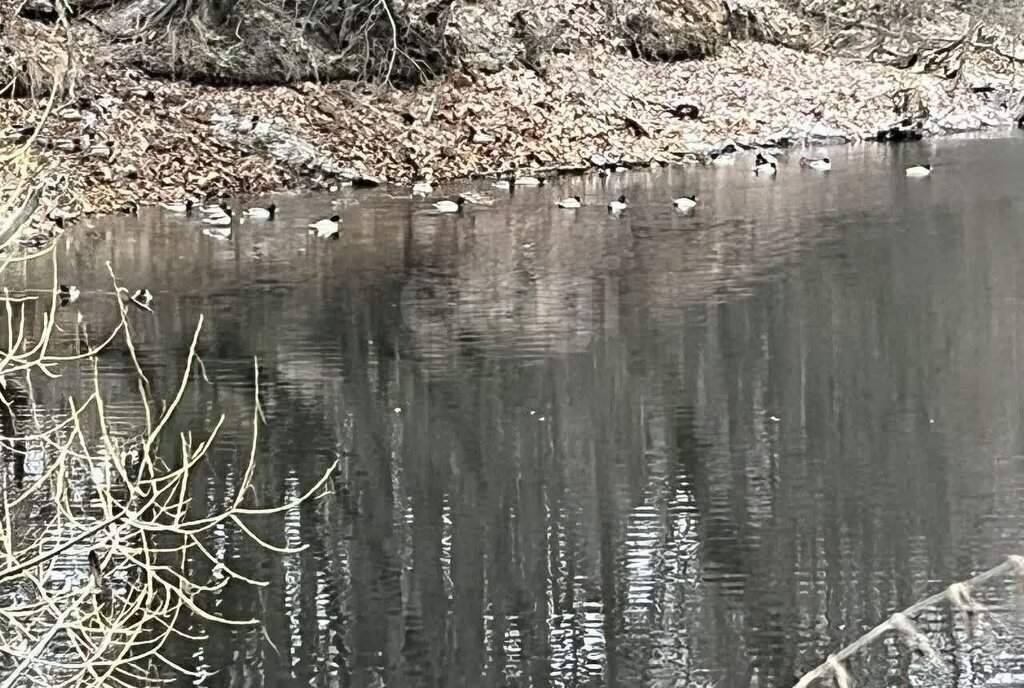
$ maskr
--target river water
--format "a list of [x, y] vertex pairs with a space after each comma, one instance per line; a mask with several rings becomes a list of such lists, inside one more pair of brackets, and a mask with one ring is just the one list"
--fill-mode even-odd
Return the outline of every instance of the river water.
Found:
[[[571, 179], [509, 195], [481, 184], [462, 186], [495, 195], [496, 204], [438, 217], [426, 203], [358, 189], [341, 193], [344, 231], [340, 241], [317, 241], [300, 228], [331, 213], [331, 199], [279, 196], [277, 221], [243, 223], [230, 242], [204, 237], [192, 222], [154, 210], [77, 230], [58, 248], [61, 281], [79, 284], [85, 295], [60, 316], [69, 333], [77, 310], [94, 333], [114, 325], [107, 260], [127, 287], [148, 286], [155, 295], [153, 315], [132, 311], [140, 361], [158, 397], [172, 397], [199, 314], [206, 316], [199, 347], [209, 382], [193, 380], [175, 427], [203, 436], [223, 413], [229, 422], [195, 487], [197, 512], [228, 502], [248, 456], [256, 359], [265, 425], [260, 425], [257, 492], [265, 504], [302, 494], [336, 460], [340, 467], [318, 502], [254, 526], [270, 542], [309, 547], [286, 557], [257, 549], [242, 533], [220, 530], [211, 547], [244, 574], [270, 582], [264, 590], [231, 585], [207, 605], [218, 613], [263, 621], [259, 628], [190, 626], [210, 640], [170, 648], [177, 661], [210, 673], [197, 686], [784, 686], [894, 611], [1024, 549], [1024, 201], [1020, 179], [1024, 139], [834, 149], [834, 171], [818, 175], [785, 161], [777, 179], [754, 178], [745, 162], [732, 169], [670, 169]], [[921, 620], [952, 669], [939, 682], [890, 637], [851, 667], [859, 685], [1024, 685], [1021, 614], [1006, 585], [989, 592], [1003, 631], [968, 640], [945, 607]], [[117, 347], [101, 359], [114, 430], [137, 433], [142, 423], [132, 362]], [[676, 214], [668, 199], [696, 191], [703, 201], [694, 216]], [[85, 366], [64, 376], [56, 401], [87, 383]], [[936, 168], [930, 179], [906, 179], [904, 166], [931, 160]], [[577, 212], [553, 208], [554, 200], [577, 193], [589, 204]], [[623, 192], [633, 205], [617, 219], [603, 205]], [[41, 281], [50, 273], [43, 261], [28, 268]]]

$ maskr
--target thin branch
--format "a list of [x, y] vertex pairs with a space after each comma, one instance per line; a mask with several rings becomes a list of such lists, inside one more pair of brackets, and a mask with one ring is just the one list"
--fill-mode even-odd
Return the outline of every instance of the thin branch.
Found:
[[[870, 630], [829, 658], [822, 664], [802, 676], [793, 688], [808, 688], [814, 681], [835, 675], [835, 667], [867, 647], [887, 632], [907, 627], [905, 620], [949, 598], [948, 590], [943, 590], [910, 606], [902, 611], [894, 614], [888, 619]], [[1018, 576], [1024, 575], [1024, 564], [1019, 556], [1011, 555], [1002, 563], [962, 583], [960, 590], [969, 591], [992, 580], [1012, 573]]]
[[24, 223], [28, 220], [38, 207], [43, 191], [43, 184], [36, 184], [31, 189], [19, 208], [12, 216], [6, 219], [0, 227], [0, 247], [4, 246], [9, 242]]

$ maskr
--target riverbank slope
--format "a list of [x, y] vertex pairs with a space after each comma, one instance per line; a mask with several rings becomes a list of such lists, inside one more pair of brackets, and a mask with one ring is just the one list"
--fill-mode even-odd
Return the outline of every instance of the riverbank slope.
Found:
[[[228, 84], [231, 66], [212, 67], [194, 57], [191, 82], [175, 78], [184, 67], [166, 60], [138, 58], [138, 41], [113, 41], [110, 21], [124, 21], [125, 6], [41, 20], [18, 15], [6, 24], [8, 65], [22, 64], [11, 77], [16, 84], [0, 102], [8, 164], [21, 149], [47, 187], [32, 224], [45, 226], [47, 218], [113, 211], [133, 205], [194, 196], [259, 194], [278, 189], [328, 189], [344, 182], [405, 184], [418, 179], [440, 181], [464, 176], [603, 164], [696, 163], [710, 149], [732, 140], [740, 146], [804, 147], [898, 134], [937, 134], [1011, 125], [1019, 116], [1020, 91], [1015, 84], [1018, 45], [1001, 43], [970, 16], [952, 13], [940, 23], [914, 23], [916, 45], [902, 33], [898, 49], [866, 51], [826, 30], [810, 3], [800, 8], [751, 0], [731, 6], [692, 0], [642, 5], [644, 24], [623, 8], [560, 0], [525, 17], [522, 7], [471, 3], [447, 23], [458, 39], [454, 57], [435, 77], [408, 80], [402, 84], [296, 79], [281, 83]], [[544, 17], [571, 18], [573, 29], [530, 53], [528, 37], [543, 34]], [[4, 190], [16, 189], [12, 164], [5, 165]], [[430, 9], [402, 6], [407, 18]], [[237, 81], [258, 80], [243, 69]], [[499, 34], [494, 27], [520, 27]]]

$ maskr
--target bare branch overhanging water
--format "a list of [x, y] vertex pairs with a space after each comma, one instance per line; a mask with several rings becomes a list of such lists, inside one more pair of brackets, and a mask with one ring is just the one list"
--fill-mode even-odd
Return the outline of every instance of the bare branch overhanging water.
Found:
[[[204, 463], [222, 426], [239, 421], [219, 416], [207, 438], [198, 441], [183, 431], [179, 437], [180, 455], [161, 454], [160, 448], [176, 444], [168, 441], [168, 423], [178, 409], [190, 381], [204, 318], [200, 316], [192, 337], [179, 385], [170, 401], [155, 400], [134, 350], [127, 303], [114, 273], [110, 271], [119, 321], [98, 345], [85, 342], [85, 350], [68, 356], [53, 346], [58, 304], [55, 267], [48, 308], [39, 331], [29, 331], [24, 303], [5, 301], [7, 345], [0, 355], [0, 398], [11, 421], [0, 435], [4, 448], [22, 447], [8, 458], [16, 468], [3, 474], [0, 543], [0, 666], [6, 667], [2, 688], [24, 685], [131, 685], [164, 680], [172, 673], [200, 674], [170, 659], [162, 650], [171, 637], [198, 643], [204, 636], [185, 632], [182, 619], [193, 616], [215, 624], [252, 625], [259, 619], [232, 617], [210, 610], [202, 600], [234, 581], [259, 587], [265, 583], [233, 570], [204, 544], [214, 529], [226, 526], [252, 538], [256, 546], [282, 554], [303, 549], [279, 546], [258, 536], [245, 521], [291, 510], [318, 495], [334, 469], [330, 467], [307, 491], [283, 503], [262, 507], [250, 503], [257, 466], [257, 438], [260, 419], [258, 361], [254, 361], [252, 436], [245, 469], [238, 477], [234, 501], [199, 519], [188, 516], [195, 471]], [[110, 430], [97, 357], [118, 338], [123, 338], [138, 375], [138, 403], [146, 420], [130, 441]], [[68, 413], [61, 418], [37, 402], [37, 392], [61, 375], [63, 366], [91, 360], [91, 389], [81, 389], [84, 399], [68, 398]], [[210, 576], [199, 577], [190, 563], [197, 556], [211, 561]], [[41, 469], [28, 484], [22, 478], [28, 461], [40, 462]]]

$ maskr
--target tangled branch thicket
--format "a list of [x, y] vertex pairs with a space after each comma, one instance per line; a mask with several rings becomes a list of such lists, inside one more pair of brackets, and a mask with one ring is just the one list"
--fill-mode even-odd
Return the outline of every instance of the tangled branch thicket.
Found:
[[[132, 441], [120, 439], [109, 430], [95, 357], [118, 336], [134, 351], [122, 288], [114, 288], [121, 315], [120, 323], [103, 341], [78, 354], [63, 357], [49, 351], [55, 327], [56, 298], [43, 321], [42, 330], [31, 337], [24, 329], [26, 302], [6, 299], [7, 342], [0, 361], [0, 414], [6, 466], [0, 498], [0, 686], [43, 685], [95, 686], [138, 685], [171, 672], [192, 672], [161, 653], [169, 638], [201, 639], [183, 630], [189, 617], [228, 625], [257, 623], [252, 619], [228, 619], [204, 609], [199, 600], [231, 583], [263, 585], [236, 572], [213, 553], [207, 537], [226, 528], [237, 528], [268, 550], [283, 553], [296, 551], [265, 542], [246, 524], [250, 519], [286, 511], [315, 496], [330, 474], [330, 470], [302, 497], [275, 507], [251, 508], [259, 415], [258, 391], [254, 397], [253, 435], [247, 465], [235, 490], [236, 498], [220, 512], [197, 517], [189, 513], [191, 481], [226, 421], [221, 416], [209, 437], [199, 440], [183, 433], [178, 439], [179, 453], [175, 458], [159, 456], [156, 448], [167, 445], [166, 429], [180, 402], [197, 359], [195, 349], [203, 322], [200, 318], [176, 396], [159, 409], [147, 391], [147, 382], [139, 369], [139, 400], [147, 422]], [[66, 417], [50, 421], [52, 411], [35, 404], [35, 391], [59, 374], [61, 366], [85, 359], [93, 362], [93, 389], [84, 400], [70, 399]], [[202, 581], [190, 571], [197, 561], [209, 560], [210, 578]]]
[[[570, 2], [527, 2], [520, 0], [487, 6], [450, 0], [170, 0], [130, 34], [136, 42], [135, 60], [151, 74], [218, 83], [288, 83], [304, 80], [350, 80], [415, 84], [464, 65], [489, 65], [485, 71], [514, 63], [519, 52], [531, 52], [531, 40], [522, 40], [516, 23], [525, 15], [545, 16], [539, 31], [565, 33], [569, 40], [541, 41], [548, 52], [556, 45], [623, 46], [639, 57], [656, 60], [676, 60], [713, 56], [733, 38], [753, 38], [798, 49], [838, 54], [904, 68], [916, 64], [929, 71], [945, 73], [960, 67], [964, 52], [986, 50], [1003, 53], [1014, 44], [1021, 22], [1020, 12], [1007, 0], [900, 0], [882, 3], [860, 0], [656, 0], [634, 3], [611, 0], [584, 5]], [[522, 61], [530, 67], [544, 62], [544, 55], [528, 55]]]
[[[251, 619], [228, 619], [204, 610], [198, 599], [235, 581], [263, 585], [236, 572], [212, 553], [207, 537], [217, 529], [236, 527], [269, 551], [294, 552], [261, 540], [246, 523], [250, 519], [294, 509], [321, 489], [330, 471], [299, 499], [271, 508], [253, 508], [246, 503], [253, 495], [259, 401], [254, 397], [253, 437], [247, 464], [233, 502], [220, 512], [196, 517], [189, 512], [191, 479], [226, 421], [220, 417], [209, 437], [199, 440], [181, 434], [178, 457], [159, 457], [156, 447], [167, 444], [166, 429], [180, 402], [196, 360], [195, 349], [203, 322], [200, 318], [177, 394], [160, 410], [151, 398], [140, 370], [139, 399], [147, 422], [133, 441], [122, 440], [109, 431], [95, 357], [117, 337], [123, 337], [133, 352], [125, 302], [118, 296], [121, 322], [103, 341], [81, 353], [63, 357], [50, 352], [49, 342], [54, 334], [56, 299], [45, 317], [41, 331], [30, 337], [23, 326], [27, 302], [6, 299], [7, 342], [0, 361], [0, 393], [3, 447], [9, 468], [3, 472], [0, 511], [0, 674], [3, 687], [58, 684], [78, 686], [138, 685], [161, 674], [161, 669], [190, 673], [161, 652], [171, 637], [200, 640], [182, 630], [187, 617], [228, 624], [256, 623]], [[59, 374], [60, 367], [86, 358], [93, 362], [93, 391], [83, 400], [70, 399], [66, 417], [46, 421], [51, 410], [36, 405], [34, 391]], [[213, 576], [199, 581], [188, 569], [197, 560], [209, 560]]]
[[1022, 25], [1019, 4], [1004, 0], [895, 0], [891, 2], [877, 3], [860, 0], [788, 0], [802, 15], [814, 20], [819, 26], [815, 48], [900, 67], [915, 67], [922, 70], [953, 76], [962, 68], [965, 56], [971, 52], [989, 52], [1015, 61]]
[[151, 74], [214, 83], [282, 83], [346, 79], [408, 83], [423, 82], [448, 68], [444, 29], [452, 0], [434, 0], [423, 22], [411, 22], [392, 0], [170, 0], [135, 33], [141, 40], [135, 59]]

